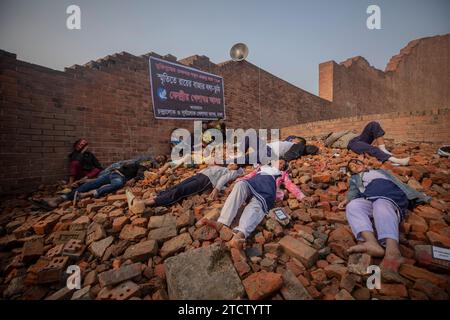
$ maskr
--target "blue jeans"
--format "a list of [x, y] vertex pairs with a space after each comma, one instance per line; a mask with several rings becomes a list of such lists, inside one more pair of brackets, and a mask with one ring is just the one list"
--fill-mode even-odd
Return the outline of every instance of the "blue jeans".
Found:
[[109, 173], [111, 174], [101, 176], [94, 180], [89, 182], [85, 183], [76, 189], [62, 196], [68, 200], [73, 200], [75, 192], [82, 193], [87, 192], [92, 190], [96, 190], [96, 197], [101, 197], [106, 194], [113, 192], [119, 189], [125, 185], [126, 179], [121, 175], [116, 172]]

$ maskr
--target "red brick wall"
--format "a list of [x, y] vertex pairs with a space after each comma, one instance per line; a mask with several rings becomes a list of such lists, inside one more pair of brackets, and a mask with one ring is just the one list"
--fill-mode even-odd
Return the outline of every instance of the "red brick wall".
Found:
[[371, 67], [363, 57], [354, 57], [340, 64], [333, 61], [322, 63], [319, 67], [319, 95], [323, 98], [333, 102], [333, 105], [339, 105], [342, 109], [342, 116], [360, 115], [374, 113], [384, 113], [394, 111], [427, 110], [445, 108], [450, 108], [450, 34], [446, 35], [425, 38], [412, 41], [395, 56], [389, 62], [384, 72]]
[[360, 133], [365, 125], [371, 121], [379, 121], [386, 133], [385, 137], [399, 142], [404, 141], [431, 142], [432, 143], [450, 143], [450, 109], [438, 109], [434, 110], [406, 112], [397, 112], [381, 114], [375, 114], [353, 117], [313, 122], [282, 128], [280, 135], [284, 138], [290, 135], [298, 135], [306, 137], [320, 136], [331, 132], [335, 132], [345, 130], [355, 130]]
[[[43, 183], [50, 183], [67, 178], [68, 164], [67, 156], [74, 141], [81, 136], [90, 141], [91, 149], [104, 165], [140, 154], [149, 149], [155, 154], [169, 151], [167, 142], [173, 128], [178, 127], [193, 129], [193, 121], [154, 120], [151, 98], [148, 67], [148, 55], [138, 57], [126, 53], [116, 54], [83, 66], [74, 66], [62, 72], [17, 60], [14, 54], [0, 51], [0, 133], [1, 137], [0, 162], [0, 194], [15, 190], [29, 190]], [[206, 56], [192, 56], [180, 62], [224, 76], [227, 126], [237, 128], [275, 128], [316, 119], [317, 115], [332, 117], [332, 113], [327, 113], [329, 102], [296, 87], [266, 72], [247, 62], [229, 62], [215, 66]], [[176, 61], [174, 56], [165, 56], [169, 60]]]
[[[92, 150], [104, 165], [149, 151], [155, 154], [169, 151], [167, 142], [172, 128], [181, 127], [193, 130], [193, 121], [155, 120], [153, 114], [151, 99], [148, 66], [148, 55], [136, 56], [126, 53], [115, 54], [82, 66], [74, 66], [62, 72], [17, 60], [16, 55], [0, 50], [0, 194], [18, 190], [29, 190], [43, 183], [50, 183], [67, 178], [67, 156], [74, 141], [81, 136], [89, 140]], [[320, 65], [320, 98], [288, 83], [246, 61], [214, 64], [205, 56], [192, 56], [178, 62], [224, 76], [227, 126], [231, 128], [278, 128], [303, 123], [370, 113], [384, 113], [396, 110], [424, 110], [449, 108], [449, 36], [419, 40], [412, 43], [390, 62], [386, 73], [371, 68], [363, 58], [350, 59], [342, 65], [331, 62]], [[441, 135], [433, 130], [426, 132], [416, 132], [416, 135]], [[167, 54], [166, 59], [176, 62], [176, 57]]]

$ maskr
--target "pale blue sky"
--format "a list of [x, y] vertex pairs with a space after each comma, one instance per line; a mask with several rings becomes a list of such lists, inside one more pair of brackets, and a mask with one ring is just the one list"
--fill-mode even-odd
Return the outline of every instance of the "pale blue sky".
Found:
[[[110, 0], [0, 0], [0, 49], [16, 53], [19, 59], [61, 70], [74, 64], [82, 64], [116, 52], [125, 51], [138, 55], [153, 51], [163, 55], [169, 53], [181, 58], [196, 54], [209, 56], [214, 63], [222, 62], [229, 59], [229, 49], [234, 43], [245, 42], [250, 50], [249, 61], [282, 78], [317, 95], [318, 89], [318, 64], [328, 60], [340, 61], [356, 55], [364, 56], [373, 66], [384, 70], [388, 60], [411, 40], [427, 36], [450, 33], [450, 0], [322, 0], [309, 1], [217, 0], [130, 0], [126, 1]], [[77, 32], [66, 29], [66, 7], [71, 4], [78, 4], [81, 8], [82, 29]], [[382, 30], [367, 30], [366, 25], [366, 9], [371, 3], [381, 6]]]

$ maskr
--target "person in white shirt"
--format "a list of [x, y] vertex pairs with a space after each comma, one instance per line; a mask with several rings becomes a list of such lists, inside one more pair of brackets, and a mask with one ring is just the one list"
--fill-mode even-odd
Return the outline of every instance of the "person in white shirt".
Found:
[[[306, 144], [305, 138], [297, 137], [292, 137], [283, 141], [277, 140], [266, 144], [267, 150], [265, 159], [261, 159], [258, 151], [262, 143], [260, 139], [257, 140], [257, 150], [249, 151], [249, 142], [246, 138], [245, 143], [245, 148], [246, 154], [238, 159], [238, 163], [251, 164], [268, 164], [272, 160], [276, 160], [284, 157], [287, 152], [296, 144], [302, 143]], [[256, 156], [252, 154], [256, 152]], [[251, 163], [255, 161], [256, 158], [256, 163]], [[251, 158], [253, 155], [253, 159]]]

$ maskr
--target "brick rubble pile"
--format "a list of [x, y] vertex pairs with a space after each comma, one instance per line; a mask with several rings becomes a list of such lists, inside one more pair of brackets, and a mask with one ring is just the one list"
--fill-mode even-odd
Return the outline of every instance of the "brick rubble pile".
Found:
[[[217, 201], [208, 202], [205, 194], [194, 196], [170, 207], [148, 208], [141, 216], [129, 213], [124, 189], [100, 199], [83, 199], [74, 207], [70, 201], [63, 203], [55, 210], [47, 212], [31, 204], [25, 195], [3, 201], [1, 205], [0, 226], [0, 295], [5, 299], [114, 299], [118, 300], [131, 299], [157, 300], [162, 299], [324, 299], [328, 300], [409, 299], [449, 299], [450, 263], [432, 258], [431, 245], [450, 248], [450, 159], [437, 156], [435, 145], [408, 143], [398, 144], [392, 151], [397, 155], [411, 155], [410, 167], [393, 167], [386, 162], [382, 167], [393, 171], [403, 182], [433, 197], [432, 203], [415, 208], [401, 224], [400, 249], [406, 260], [395, 279], [383, 279], [381, 289], [369, 290], [366, 285], [368, 266], [381, 263], [366, 254], [349, 254], [345, 251], [356, 242], [347, 223], [345, 212], [338, 210], [337, 205], [345, 196], [348, 186], [348, 177], [339, 169], [357, 155], [350, 151], [324, 148], [319, 141], [320, 155], [303, 157], [290, 163], [292, 180], [307, 194], [314, 197], [316, 203], [309, 208], [291, 197], [276, 205], [284, 208], [291, 218], [289, 225], [283, 226], [269, 215], [248, 239], [244, 250], [230, 249], [225, 245], [232, 238], [232, 230], [224, 226], [219, 232], [210, 226], [196, 226], [196, 222], [205, 216], [217, 220], [224, 202], [232, 187], [231, 183]], [[156, 192], [167, 188], [194, 174], [198, 169], [179, 168], [175, 173], [165, 175], [155, 182], [149, 173], [146, 179], [135, 184], [132, 189], [139, 198], [147, 198]], [[75, 264], [81, 269], [81, 289], [69, 289], [66, 285], [67, 267]], [[53, 197], [59, 186], [42, 186], [33, 197]], [[373, 158], [358, 156], [374, 168], [382, 165]]]

